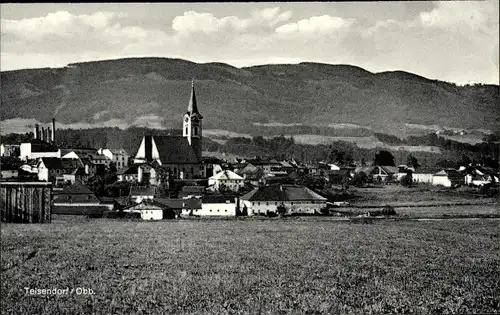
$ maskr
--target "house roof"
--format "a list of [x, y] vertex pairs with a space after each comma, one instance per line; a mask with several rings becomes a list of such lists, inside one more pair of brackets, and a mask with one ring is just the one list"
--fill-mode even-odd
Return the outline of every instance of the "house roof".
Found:
[[117, 175], [123, 175], [134, 174], [138, 174], [138, 167], [136, 165], [128, 167], [124, 168], [123, 168], [117, 171]]
[[109, 160], [109, 158], [102, 154], [101, 154], [95, 153], [97, 154], [91, 154], [90, 156], [92, 160]]
[[454, 169], [444, 169], [434, 174], [434, 176], [462, 176], [462, 174], [458, 171]]
[[90, 154], [96, 154], [97, 152], [97, 150], [93, 148], [63, 148], [65, 149], [61, 149], [61, 154], [64, 155], [68, 154], [69, 153], [74, 152], [79, 156], [81, 157], [86, 156]]
[[201, 200], [197, 198], [185, 199], [180, 199], [160, 198], [154, 199], [159, 203], [166, 205], [171, 208], [176, 209], [201, 209]]
[[138, 210], [136, 211], [145, 210], [159, 210], [170, 209], [170, 207], [164, 204], [158, 202], [154, 200], [144, 199], [146, 200], [144, 200], [138, 204], [131, 205], [124, 208], [124, 210]]
[[247, 162], [255, 166], [270, 165], [282, 166], [281, 165], [281, 163], [275, 160], [259, 160], [256, 159], [252, 160], [248, 160]]
[[241, 197], [242, 200], [255, 201], [310, 201], [323, 201], [327, 199], [304, 186], [294, 185], [272, 185], [270, 186], [260, 187], [255, 189]]
[[183, 186], [181, 189], [182, 192], [187, 193], [203, 193], [205, 191], [205, 187], [201, 186]]
[[79, 167], [77, 168], [70, 173], [72, 175], [83, 176], [87, 175], [84, 168], [83, 167]]
[[236, 201], [236, 197], [231, 195], [203, 195], [201, 199], [202, 204], [206, 204], [223, 203], [235, 203]]
[[286, 161], [284, 161], [280, 162], [280, 163], [282, 167], [290, 168], [294, 168], [297, 166], [292, 165], [290, 162]]
[[51, 207], [51, 213], [53, 214], [68, 215], [97, 215], [101, 214], [108, 209], [106, 206], [89, 206], [73, 205], [69, 206], [69, 205], [55, 205]]
[[161, 164], [173, 164], [194, 163], [198, 163], [202, 162], [197, 158], [193, 148], [189, 145], [188, 139], [182, 136], [153, 136], [153, 140], [157, 147], [160, 158]]
[[154, 186], [145, 187], [137, 186], [132, 186], [130, 189], [130, 196], [154, 196], [156, 191]]
[[79, 183], [75, 183], [75, 184], [65, 187], [60, 193], [60, 195], [64, 194], [69, 195], [87, 195], [91, 194], [94, 195], [94, 192], [92, 191], [87, 187]]
[[76, 159], [64, 159], [53, 157], [44, 157], [40, 158], [44, 165], [49, 169], [75, 169], [84, 166], [82, 162]]
[[243, 177], [242, 177], [235, 173], [229, 170], [225, 170], [221, 172], [220, 172], [215, 175], [210, 177], [209, 179], [216, 180], [243, 180]]
[[128, 155], [128, 154], [126, 150], [122, 148], [108, 148], [108, 149], [112, 154], [119, 155], [121, 154]]

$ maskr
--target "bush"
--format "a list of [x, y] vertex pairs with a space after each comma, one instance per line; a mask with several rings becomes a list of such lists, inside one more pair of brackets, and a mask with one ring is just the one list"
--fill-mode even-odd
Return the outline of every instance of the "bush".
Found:
[[326, 207], [322, 208], [320, 210], [321, 215], [325, 215], [326, 216], [330, 215], [330, 212], [328, 208]]
[[370, 211], [368, 212], [369, 216], [390, 216], [397, 215], [396, 211], [395, 211], [394, 207], [387, 205], [382, 210]]
[[393, 207], [389, 205], [388, 205], [384, 207], [382, 211], [382, 215], [389, 216], [393, 215], [397, 215], [396, 211], [395, 211], [394, 207]]

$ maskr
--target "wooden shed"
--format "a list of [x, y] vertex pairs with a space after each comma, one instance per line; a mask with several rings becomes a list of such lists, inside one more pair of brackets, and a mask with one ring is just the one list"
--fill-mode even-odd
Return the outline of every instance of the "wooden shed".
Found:
[[0, 199], [1, 221], [15, 223], [51, 223], [51, 201], [52, 187], [51, 183], [41, 182], [0, 182]]

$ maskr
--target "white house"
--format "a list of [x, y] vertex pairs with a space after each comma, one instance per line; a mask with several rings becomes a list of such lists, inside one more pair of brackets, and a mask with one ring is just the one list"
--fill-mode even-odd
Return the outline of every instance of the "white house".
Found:
[[234, 191], [239, 191], [244, 185], [244, 178], [233, 172], [229, 170], [224, 171], [220, 172], [213, 176], [209, 178], [208, 183], [210, 188], [215, 191], [227, 190]]
[[470, 173], [465, 175], [465, 184], [469, 185], [478, 186], [483, 186], [489, 184], [493, 182], [498, 183], [499, 181], [498, 175], [495, 170], [491, 169], [478, 167], [474, 167], [471, 171]]
[[284, 206], [288, 214], [296, 213], [303, 214], [310, 214], [319, 213], [326, 205], [327, 199], [304, 186], [296, 185], [271, 185], [273, 186], [258, 187], [241, 197], [243, 206], [242, 211], [246, 211], [249, 215], [263, 214], [277, 212], [277, 206]]
[[413, 173], [412, 175], [412, 179], [413, 183], [417, 183], [432, 184], [433, 180], [433, 174], [431, 173]]
[[108, 159], [114, 163], [118, 170], [125, 167], [128, 167], [130, 155], [122, 148], [117, 149], [113, 149], [99, 148], [98, 153], [103, 155], [107, 157]]
[[201, 200], [201, 209], [193, 211], [195, 215], [206, 216], [236, 216], [236, 210], [238, 201], [235, 196], [213, 195], [204, 195]]
[[124, 209], [124, 212], [139, 213], [141, 214], [141, 218], [144, 220], [162, 220], [163, 218], [163, 208], [160, 206], [145, 200], [140, 203], [136, 205], [131, 206]]
[[433, 175], [432, 184], [432, 185], [439, 186], [450, 187], [454, 187], [458, 185], [464, 184], [464, 178], [462, 174], [456, 170], [454, 169], [443, 169]]

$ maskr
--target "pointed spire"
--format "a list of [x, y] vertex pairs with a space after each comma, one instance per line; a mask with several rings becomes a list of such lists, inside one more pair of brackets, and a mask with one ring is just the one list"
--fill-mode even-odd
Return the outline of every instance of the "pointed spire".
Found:
[[188, 108], [188, 113], [192, 115], [193, 114], [199, 114], [197, 106], [196, 98], [195, 93], [194, 83], [194, 79], [193, 77], [192, 82], [191, 96], [190, 98]]

